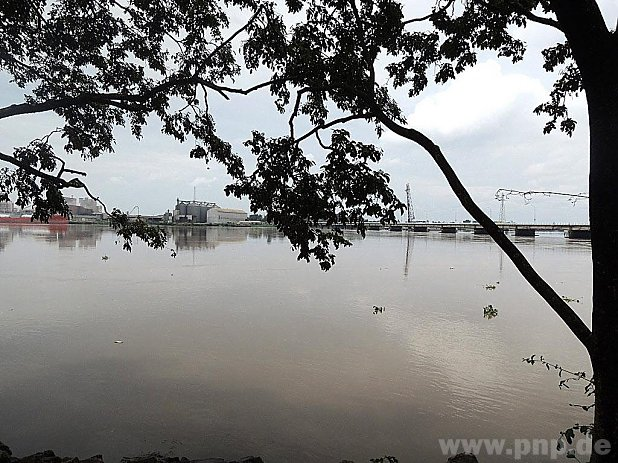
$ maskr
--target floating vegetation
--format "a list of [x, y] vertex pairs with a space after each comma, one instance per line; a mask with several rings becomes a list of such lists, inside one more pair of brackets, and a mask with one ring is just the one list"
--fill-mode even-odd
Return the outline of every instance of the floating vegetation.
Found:
[[374, 305], [373, 308], [373, 314], [383, 313], [385, 311], [385, 307], [383, 306], [378, 306]]
[[492, 319], [498, 315], [498, 309], [493, 307], [492, 305], [488, 305], [483, 308], [484, 312], [484, 318], [488, 319], [488, 320]]

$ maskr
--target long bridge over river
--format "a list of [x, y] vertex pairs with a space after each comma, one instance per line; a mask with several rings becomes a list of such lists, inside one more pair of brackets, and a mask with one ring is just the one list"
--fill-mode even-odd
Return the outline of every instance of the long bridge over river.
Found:
[[[393, 224], [391, 225], [383, 225], [378, 222], [367, 222], [367, 230], [383, 230], [400, 231], [404, 230], [421, 233], [433, 231], [449, 234], [454, 234], [460, 232], [471, 232], [477, 235], [487, 235], [487, 232], [478, 223], [472, 222], [453, 223], [443, 222], [416, 221]], [[534, 237], [537, 231], [563, 231], [566, 238], [575, 239], [591, 239], [590, 225], [586, 224], [540, 224], [500, 223], [496, 224], [507, 233], [512, 232], [515, 236], [530, 237]]]

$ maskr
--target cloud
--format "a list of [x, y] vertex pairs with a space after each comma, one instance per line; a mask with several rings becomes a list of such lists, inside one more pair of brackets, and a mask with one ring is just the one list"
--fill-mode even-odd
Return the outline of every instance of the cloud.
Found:
[[463, 73], [443, 90], [423, 99], [417, 104], [413, 113], [407, 119], [411, 126], [432, 134], [447, 136], [456, 136], [470, 133], [488, 125], [497, 124], [500, 117], [508, 113], [513, 104], [524, 99], [542, 101], [546, 95], [544, 88], [539, 80], [518, 73], [504, 74], [498, 61], [488, 60]]

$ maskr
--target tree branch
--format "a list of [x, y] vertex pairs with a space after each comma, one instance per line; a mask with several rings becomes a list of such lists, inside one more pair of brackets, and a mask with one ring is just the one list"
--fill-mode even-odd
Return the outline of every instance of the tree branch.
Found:
[[312, 90], [309, 86], [297, 91], [295, 103], [289, 120], [290, 138], [294, 140], [294, 120], [298, 114], [299, 109], [301, 101], [302, 95]]
[[60, 177], [63, 172], [68, 172], [80, 175], [86, 176], [86, 173], [65, 168], [65, 162], [56, 156], [53, 156], [62, 163], [62, 167], [58, 175], [56, 176], [46, 173], [35, 168], [26, 163], [20, 161], [11, 156], [0, 152], [0, 160], [12, 164], [34, 176], [48, 181], [56, 185], [60, 188], [80, 188], [84, 190], [89, 197], [99, 203], [102, 207], [107, 216], [112, 217], [108, 211], [105, 204], [91, 193], [86, 185], [78, 178], [67, 180]]
[[314, 134], [318, 135], [318, 131], [331, 127], [335, 125], [345, 123], [353, 120], [360, 119], [367, 119], [372, 117], [372, 113], [362, 113], [356, 114], [340, 118], [327, 122], [315, 127], [311, 130], [299, 138], [294, 141], [297, 145]]
[[[42, 179], [46, 180], [62, 188], [77, 187], [82, 184], [80, 180], [76, 178], [69, 180], [64, 179], [39, 170], [26, 163], [22, 162], [11, 156], [0, 152], [0, 160], [14, 165], [30, 174]], [[65, 170], [67, 172], [73, 172], [81, 174], [85, 174], [80, 172]]]
[[53, 155], [53, 158], [57, 160], [61, 163], [61, 168], [57, 174], [56, 173], [56, 178], [61, 178], [62, 174], [65, 172], [71, 173], [83, 176], [87, 176], [87, 173], [82, 171], [73, 170], [73, 169], [66, 168], [66, 164], [64, 160], [61, 158], [57, 156]]
[[[516, 13], [520, 14], [527, 18], [529, 21], [534, 22], [541, 24], [550, 26], [564, 33], [565, 32], [558, 21], [553, 19], [540, 16], [535, 14], [530, 10], [526, 7], [520, 4], [518, 0], [515, 0], [512, 5]], [[492, 2], [493, 0], [480, 2], [487, 8], [491, 10], [498, 11], [499, 9]]]
[[432, 13], [422, 17], [414, 18], [402, 21], [402, 25], [406, 25], [415, 22], [422, 22], [432, 18], [443, 12], [453, 5], [454, 0], [449, 0], [444, 6], [438, 9], [433, 10]]
[[249, 27], [249, 26], [259, 15], [262, 12], [263, 6], [261, 5], [247, 22], [240, 28], [236, 31], [229, 37], [220, 44], [206, 57], [205, 61], [210, 59], [218, 53], [228, 44], [233, 40], [241, 33]]
[[550, 26], [562, 32], [564, 32], [559, 22], [553, 19], [540, 16], [536, 15], [532, 12], [523, 8], [518, 7], [518, 11], [526, 17], [529, 21], [534, 22], [541, 24]]
[[[282, 80], [273, 79], [273, 80], [263, 82], [255, 85], [246, 89], [233, 88], [225, 86], [221, 86], [210, 83], [211, 88], [218, 91], [231, 93], [238, 94], [247, 95], [255, 91], [271, 85]], [[209, 85], [205, 83], [208, 88]]]
[[505, 234], [477, 205], [459, 179], [457, 175], [444, 156], [440, 148], [422, 133], [414, 129], [404, 127], [389, 118], [373, 100], [366, 100], [378, 120], [393, 132], [418, 144], [427, 151], [436, 163], [464, 208], [489, 234], [492, 238], [507, 255], [530, 285], [535, 289], [565, 323], [585, 347], [590, 351], [592, 350], [591, 331], [573, 310], [534, 269], [517, 247], [509, 240]]
[[327, 150], [331, 149], [331, 146], [329, 145], [324, 144], [320, 137], [319, 133], [317, 130], [315, 133], [315, 136], [319, 144], [323, 149]]
[[82, 181], [78, 179], [73, 179], [77, 181], [78, 182], [75, 183], [80, 184], [75, 186], [77, 188], [82, 188], [90, 198], [101, 205], [103, 209], [105, 214], [112, 219], [112, 215], [108, 212], [106, 205], [98, 198], [100, 197], [95, 197], [89, 190], [87, 186]]
[[261, 83], [247, 89], [241, 89], [218, 85], [200, 77], [176, 77], [164, 82], [141, 94], [105, 93], [87, 93], [77, 96], [48, 100], [44, 102], [15, 104], [0, 108], [0, 119], [20, 115], [44, 112], [72, 106], [79, 106], [95, 104], [101, 104], [115, 106], [130, 111], [145, 110], [149, 108], [130, 105], [124, 102], [141, 103], [146, 103], [153, 97], [161, 92], [165, 92], [177, 86], [201, 84], [218, 92], [225, 98], [230, 99], [225, 93], [233, 93], [246, 95], [252, 92], [271, 85], [273, 80]]

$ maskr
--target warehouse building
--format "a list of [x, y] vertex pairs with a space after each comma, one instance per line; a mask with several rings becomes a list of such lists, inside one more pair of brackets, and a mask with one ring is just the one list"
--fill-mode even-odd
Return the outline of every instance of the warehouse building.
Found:
[[234, 223], [247, 220], [247, 215], [244, 211], [236, 209], [231, 209], [216, 207], [209, 210], [207, 216], [207, 222], [215, 224], [228, 223]]
[[211, 202], [205, 202], [193, 200], [189, 201], [177, 199], [177, 203], [173, 213], [173, 221], [176, 223], [190, 223], [213, 224], [217, 224], [236, 223], [247, 219], [247, 214], [244, 210], [222, 208]]

